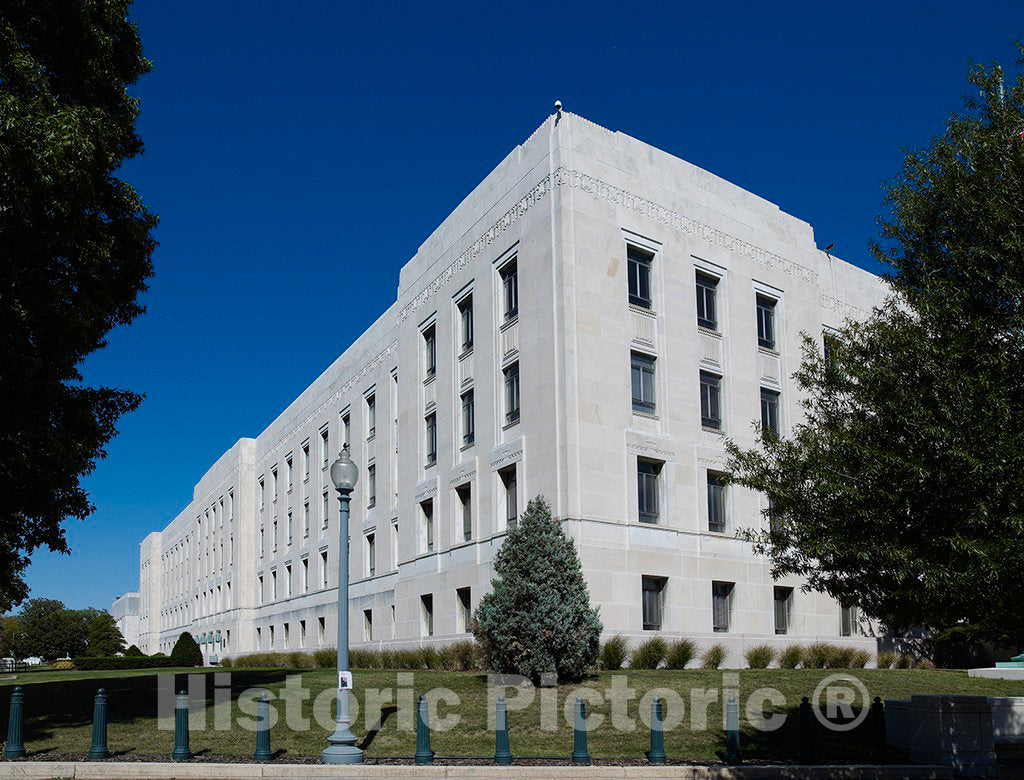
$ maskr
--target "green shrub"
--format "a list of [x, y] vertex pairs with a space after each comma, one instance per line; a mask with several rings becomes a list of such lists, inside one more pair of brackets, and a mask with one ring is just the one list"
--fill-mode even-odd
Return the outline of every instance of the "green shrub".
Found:
[[829, 667], [829, 662], [835, 659], [834, 646], [824, 642], [815, 642], [804, 648], [802, 663], [804, 668], [815, 669], [823, 669]]
[[899, 653], [896, 658], [895, 667], [898, 669], [909, 669], [913, 668], [915, 660], [913, 655], [906, 653]]
[[71, 662], [65, 661], [58, 661], [54, 663], [54, 669], [73, 668], [61, 666], [62, 663], [72, 663], [74, 668], [84, 671], [101, 670], [117, 670], [163, 668], [169, 668], [181, 666], [174, 657], [139, 657], [116, 656], [112, 657], [76, 657]]
[[405, 670], [416, 670], [423, 669], [423, 659], [418, 649], [410, 648], [404, 648], [394, 651], [394, 668]]
[[717, 643], [708, 647], [701, 656], [701, 668], [708, 670], [720, 668], [724, 662], [727, 656], [727, 650], [724, 645]]
[[932, 670], [936, 668], [935, 664], [932, 660], [928, 659], [919, 659], [915, 665], [916, 669]]
[[202, 653], [198, 644], [192, 635], [188, 632], [182, 632], [175, 644], [169, 657], [175, 661], [175, 665], [184, 667], [201, 666], [204, 664]]
[[850, 668], [865, 668], [871, 658], [871, 654], [866, 650], [858, 648], [853, 650], [849, 664]]
[[800, 645], [790, 645], [781, 650], [777, 660], [780, 668], [787, 669], [795, 669], [802, 663], [804, 655], [804, 648]]
[[53, 662], [53, 669], [58, 670], [71, 670], [75, 668], [75, 665], [73, 661], [69, 659], [59, 659]]
[[473, 623], [474, 634], [483, 647], [488, 668], [504, 674], [521, 674], [539, 683], [542, 675], [555, 672], [559, 682], [578, 682], [597, 661], [602, 626], [596, 608], [592, 607], [575, 546], [541, 496], [530, 501], [516, 525], [507, 534], [494, 562], [493, 589], [480, 600]]
[[678, 639], [669, 644], [665, 659], [666, 663], [666, 668], [675, 670], [684, 669], [696, 656], [696, 645], [691, 639]]
[[220, 658], [219, 665], [223, 668], [233, 668], [234, 664], [234, 658]]
[[609, 671], [613, 671], [621, 669], [628, 655], [628, 640], [623, 636], [616, 634], [603, 643], [600, 648], [598, 662], [601, 669]]
[[316, 668], [323, 669], [336, 669], [337, 665], [337, 654], [335, 649], [317, 649], [313, 654], [314, 664]]
[[428, 646], [420, 649], [421, 664], [421, 668], [429, 670], [437, 670], [442, 668], [441, 655], [439, 650], [433, 646]]
[[749, 668], [754, 669], [764, 669], [768, 668], [774, 659], [776, 654], [775, 649], [768, 645], [763, 644], [750, 647], [744, 654], [745, 659]]
[[246, 668], [285, 669], [290, 668], [291, 660], [289, 654], [272, 652], [263, 652], [238, 656], [234, 658], [233, 663], [236, 668]]
[[288, 661], [289, 661], [288, 668], [294, 669], [307, 670], [315, 668], [314, 660], [311, 654], [302, 652], [293, 652], [289, 654]]
[[137, 645], [133, 644], [127, 648], [123, 654], [127, 657], [143, 657], [144, 655]]
[[644, 641], [634, 649], [630, 657], [630, 669], [657, 669], [667, 655], [667, 644], [663, 638], [656, 636]]
[[888, 669], [893, 667], [897, 658], [897, 654], [892, 651], [882, 651], [877, 653], [876, 660], [877, 668], [882, 669]]

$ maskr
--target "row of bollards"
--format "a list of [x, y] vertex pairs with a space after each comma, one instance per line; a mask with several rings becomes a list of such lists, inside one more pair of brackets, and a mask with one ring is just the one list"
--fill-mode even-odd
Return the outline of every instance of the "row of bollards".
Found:
[[[24, 693], [20, 685], [13, 688], [10, 703], [7, 742], [3, 758], [12, 759], [23, 758], [26, 754], [23, 735]], [[103, 760], [110, 757], [107, 739], [107, 698], [105, 690], [101, 688], [95, 694], [93, 715], [91, 745], [87, 756], [89, 760]], [[192, 758], [189, 742], [188, 715], [188, 695], [182, 690], [175, 698], [175, 732], [171, 758], [175, 761], [185, 761]], [[264, 692], [259, 700], [257, 715], [256, 749], [253, 755], [253, 760], [265, 762], [273, 757], [270, 747], [269, 730], [269, 704]]]
[[[23, 734], [24, 691], [17, 685], [11, 695], [7, 742], [4, 757], [9, 760], [26, 756]], [[92, 737], [88, 758], [93, 761], [107, 759], [110, 755], [107, 743], [107, 696], [103, 688], [97, 690], [94, 702]], [[188, 714], [188, 695], [182, 690], [175, 699], [175, 732], [171, 758], [175, 761], [185, 761], [192, 758], [189, 741]], [[808, 697], [803, 697], [799, 708], [799, 763], [807, 765], [816, 763], [814, 715]], [[665, 699], [654, 699], [651, 704], [650, 749], [645, 753], [650, 764], [664, 764], [667, 760], [664, 742]], [[731, 764], [742, 764], [738, 701], [731, 696], [726, 700], [725, 723], [726, 739], [725, 762]], [[587, 765], [592, 761], [588, 749], [585, 701], [577, 696], [574, 707], [572, 764]], [[873, 764], [886, 763], [886, 734], [884, 706], [877, 695], [870, 707], [870, 728]], [[434, 754], [430, 746], [428, 705], [425, 695], [421, 695], [417, 703], [415, 764], [432, 764]], [[510, 745], [507, 705], [503, 696], [497, 700], [494, 762], [499, 765], [509, 765], [512, 761]], [[258, 701], [255, 761], [266, 762], [272, 759], [269, 730], [269, 703], [264, 692]]]

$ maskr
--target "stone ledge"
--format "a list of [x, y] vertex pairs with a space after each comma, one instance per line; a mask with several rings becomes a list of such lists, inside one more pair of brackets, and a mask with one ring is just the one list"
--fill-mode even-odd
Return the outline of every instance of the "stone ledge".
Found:
[[501, 778], [508, 780], [586, 780], [593, 778], [632, 780], [671, 778], [679, 780], [767, 780], [771, 778], [817, 778], [823, 780], [886, 780], [899, 778], [943, 780], [954, 777], [949, 767], [914, 765], [841, 765], [819, 766], [773, 765], [711, 766], [687, 765], [644, 766], [548, 766], [522, 765], [506, 767], [453, 765], [385, 765], [327, 766], [315, 764], [237, 764], [206, 762], [181, 763], [112, 762], [47, 762], [15, 761], [0, 763], [0, 780], [11, 778], [38, 780], [49, 778], [70, 778], [86, 780], [135, 780], [139, 778], [166, 780], [188, 780], [213, 777], [226, 779], [299, 780], [306, 778], [343, 778], [347, 780], [380, 780], [397, 777], [407, 780], [437, 780], [441, 778]]

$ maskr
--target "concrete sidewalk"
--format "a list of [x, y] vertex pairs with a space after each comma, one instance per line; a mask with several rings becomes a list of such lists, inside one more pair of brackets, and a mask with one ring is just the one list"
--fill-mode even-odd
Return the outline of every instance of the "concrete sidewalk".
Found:
[[93, 780], [211, 780], [303, 780], [307, 778], [329, 778], [349, 780], [384, 780], [389, 777], [407, 780], [427, 780], [483, 778], [500, 778], [504, 780], [588, 780], [592, 779], [641, 780], [660, 778], [675, 778], [679, 780], [766, 780], [778, 778], [837, 780], [893, 780], [899, 778], [944, 780], [953, 777], [950, 768], [935, 766], [797, 766], [791, 765], [695, 766], [536, 766], [394, 765], [327, 766], [316, 764], [236, 764], [209, 762], [175, 763], [118, 762], [57, 762], [5, 761], [0, 764], [0, 780], [13, 779], [79, 778]]

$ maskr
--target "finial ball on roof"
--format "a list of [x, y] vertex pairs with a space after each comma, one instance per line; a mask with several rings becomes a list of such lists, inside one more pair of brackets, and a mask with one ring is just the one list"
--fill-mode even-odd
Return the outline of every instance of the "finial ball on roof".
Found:
[[556, 100], [555, 103], [555, 109], [556, 113], [560, 113], [562, 110], [562, 104], [560, 100]]

